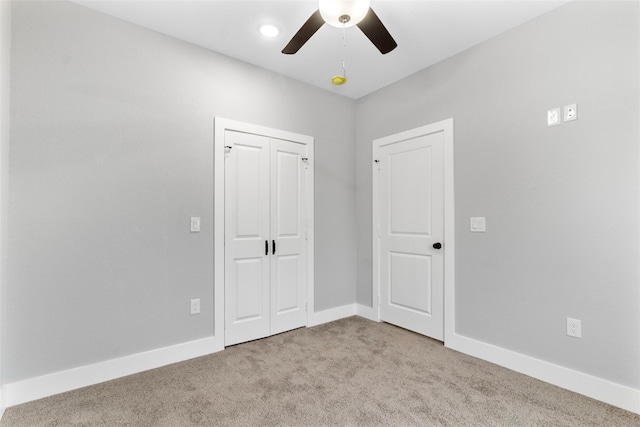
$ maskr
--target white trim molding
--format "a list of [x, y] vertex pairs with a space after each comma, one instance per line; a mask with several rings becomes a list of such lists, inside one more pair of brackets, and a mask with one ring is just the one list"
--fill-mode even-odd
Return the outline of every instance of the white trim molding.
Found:
[[[29, 379], [6, 384], [0, 389], [0, 419], [5, 408], [84, 387], [93, 385], [134, 374], [218, 352], [224, 350], [224, 342], [214, 337], [202, 339], [136, 354], [41, 376]], [[333, 308], [310, 314], [308, 327], [315, 326], [356, 315], [356, 304], [349, 304], [344, 306]]]
[[4, 391], [4, 387], [0, 387], [0, 420], [1, 420], [4, 414], [6, 407], [4, 396], [5, 395]]
[[380, 322], [380, 321], [377, 310], [376, 310], [372, 307], [360, 304], [356, 304], [356, 313], [357, 315], [366, 319], [371, 320], [376, 322]]
[[122, 377], [213, 353], [223, 349], [213, 337], [202, 339], [110, 360], [11, 383], [5, 384], [2, 392], [6, 408], [56, 394], [100, 383]]
[[[218, 340], [211, 337], [81, 367], [71, 369], [17, 382], [6, 384], [0, 389], [0, 418], [5, 408], [91, 385], [225, 350]], [[496, 364], [546, 382], [635, 413], [640, 414], [640, 391], [596, 377], [457, 334], [451, 334], [444, 345], [449, 348]], [[376, 321], [370, 317], [374, 310], [370, 307], [354, 303], [313, 313], [309, 318], [309, 327], [319, 325], [355, 315]]]
[[308, 319], [308, 327], [315, 326], [353, 316], [357, 314], [356, 309], [356, 304], [350, 304], [338, 307], [324, 310], [316, 312], [310, 312]]
[[594, 376], [557, 365], [503, 348], [453, 333], [448, 336], [445, 342], [446, 347], [493, 363], [557, 386], [635, 413], [640, 414], [640, 391], [632, 388], [611, 382]]

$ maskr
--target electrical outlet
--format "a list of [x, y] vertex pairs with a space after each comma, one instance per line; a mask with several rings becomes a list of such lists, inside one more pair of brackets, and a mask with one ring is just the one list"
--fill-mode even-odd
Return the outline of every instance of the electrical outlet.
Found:
[[552, 126], [556, 126], [561, 124], [561, 113], [560, 108], [556, 108], [547, 111], [547, 122], [549, 127]]
[[570, 336], [578, 338], [582, 338], [581, 333], [581, 320], [571, 318], [567, 318], [567, 335]]
[[192, 315], [200, 313], [200, 299], [193, 299], [190, 301], [191, 313]]
[[577, 104], [572, 104], [564, 106], [564, 122], [576, 120], [577, 118]]

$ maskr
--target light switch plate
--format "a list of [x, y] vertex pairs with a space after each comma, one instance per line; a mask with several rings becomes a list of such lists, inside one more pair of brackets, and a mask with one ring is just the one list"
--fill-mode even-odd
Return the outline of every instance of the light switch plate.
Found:
[[570, 121], [577, 120], [577, 104], [572, 104], [564, 106], [564, 120], [565, 122]]
[[473, 232], [486, 232], [486, 218], [484, 217], [471, 217], [470, 220], [470, 231]]
[[190, 231], [193, 232], [200, 232], [200, 217], [191, 217], [191, 222]]
[[561, 124], [561, 112], [560, 108], [556, 108], [554, 109], [548, 110], [547, 115], [547, 122], [549, 127], [552, 126], [556, 126]]

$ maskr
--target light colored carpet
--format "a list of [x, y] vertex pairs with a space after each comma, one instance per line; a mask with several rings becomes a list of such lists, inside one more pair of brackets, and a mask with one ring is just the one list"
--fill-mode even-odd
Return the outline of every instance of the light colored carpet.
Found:
[[282, 425], [307, 426], [316, 425], [525, 426], [640, 426], [640, 416], [556, 387], [478, 359], [445, 348], [441, 343], [390, 325], [354, 317], [311, 328], [304, 328], [264, 339], [227, 348], [222, 352], [43, 399], [7, 409], [0, 426], [192, 426], [225, 425], [261, 426]]

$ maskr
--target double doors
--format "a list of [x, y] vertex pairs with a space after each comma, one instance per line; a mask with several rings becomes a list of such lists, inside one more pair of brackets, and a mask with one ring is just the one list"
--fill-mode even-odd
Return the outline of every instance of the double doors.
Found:
[[253, 134], [227, 130], [225, 136], [225, 345], [231, 345], [268, 336], [303, 326], [307, 323], [306, 303], [307, 275], [306, 216], [307, 145], [300, 143]]

